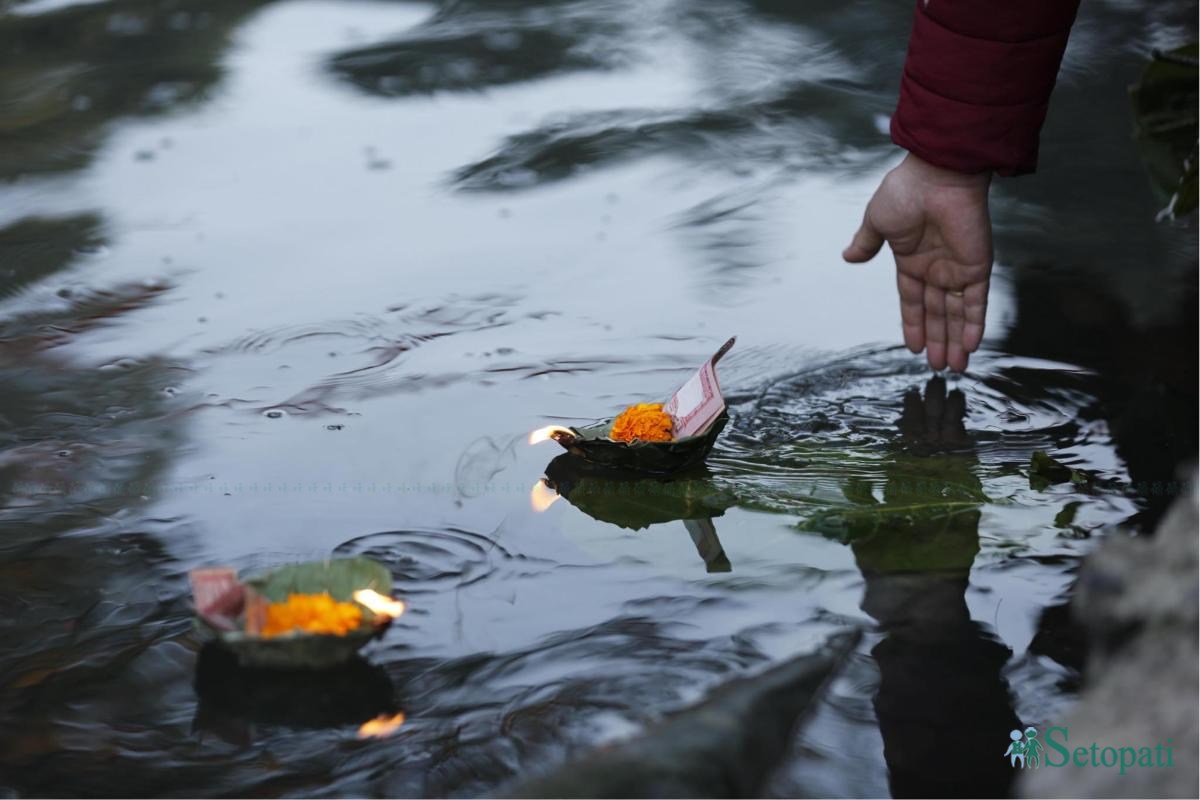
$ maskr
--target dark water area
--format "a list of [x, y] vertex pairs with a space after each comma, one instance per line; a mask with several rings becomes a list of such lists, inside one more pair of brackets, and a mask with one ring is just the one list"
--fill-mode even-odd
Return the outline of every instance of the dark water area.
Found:
[[[963, 376], [936, 376], [902, 347], [891, 264], [843, 265], [839, 257], [872, 190], [898, 156], [886, 137], [912, 14], [910, 3], [447, 0], [439, 4], [373, 1], [0, 0], [0, 789], [14, 796], [477, 796], [642, 729], [722, 683], [818, 648], [830, 634], [861, 626], [864, 640], [797, 734], [765, 790], [773, 796], [1004, 795], [1014, 775], [998, 755], [1016, 724], [1054, 724], [1079, 694], [1082, 642], [1066, 609], [1080, 560], [1104, 537], [1147, 534], [1179, 489], [1177, 469], [1197, 448], [1196, 218], [1168, 221], [1134, 144], [1128, 93], [1151, 51], [1195, 39], [1195, 4], [1090, 2], [1081, 9], [1044, 132], [1039, 174], [994, 185], [997, 262], [984, 347]], [[322, 677], [240, 671], [193, 632], [187, 571], [221, 563], [244, 569], [356, 553], [384, 562], [411, 610], [356, 662]], [[667, 484], [590, 475], [552, 444], [526, 445], [530, 429], [606, 417], [631, 402], [660, 400], [731, 334], [739, 344], [720, 364], [731, 419], [704, 471]], [[1034, 488], [1027, 469], [1036, 449], [1094, 476], [1091, 484]], [[359, 733], [363, 721], [403, 713], [404, 723], [385, 736]]]

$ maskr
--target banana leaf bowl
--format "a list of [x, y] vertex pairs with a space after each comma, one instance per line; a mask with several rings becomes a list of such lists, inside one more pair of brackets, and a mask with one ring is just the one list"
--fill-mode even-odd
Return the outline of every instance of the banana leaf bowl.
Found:
[[548, 435], [572, 455], [595, 467], [647, 475], [670, 475], [691, 469], [703, 464], [729, 419], [727, 412], [722, 412], [704, 429], [694, 435], [666, 441], [618, 441], [609, 437], [615, 420], [611, 419], [585, 426], [556, 429]]
[[270, 603], [284, 603], [292, 593], [316, 594], [327, 593], [336, 601], [359, 603], [363, 616], [358, 627], [342, 635], [315, 633], [298, 630], [268, 637], [246, 630], [244, 622], [231, 630], [198, 613], [195, 626], [201, 635], [233, 654], [240, 666], [248, 668], [293, 669], [327, 669], [349, 662], [363, 646], [382, 635], [394, 617], [373, 611], [353, 597], [360, 590], [372, 590], [382, 595], [390, 595], [392, 587], [391, 575], [384, 566], [368, 558], [358, 557], [283, 566], [242, 580], [245, 598], [237, 620], [244, 620], [247, 608], [258, 598]]

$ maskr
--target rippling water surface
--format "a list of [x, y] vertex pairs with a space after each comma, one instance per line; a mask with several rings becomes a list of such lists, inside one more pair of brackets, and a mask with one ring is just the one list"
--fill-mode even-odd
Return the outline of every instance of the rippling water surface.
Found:
[[[1080, 642], [1064, 610], [1079, 561], [1100, 537], [1151, 524], [1175, 490], [1173, 466], [1195, 444], [1194, 223], [1154, 223], [1159, 206], [1130, 141], [1126, 93], [1148, 51], [1187, 37], [1194, 8], [1095, 2], [1081, 12], [1044, 139], [1042, 174], [995, 189], [998, 265], [984, 348], [965, 375], [938, 377], [902, 348], [890, 266], [844, 266], [838, 256], [875, 184], [897, 156], [885, 137], [911, 14], [907, 3], [604, 2], [248, 2], [27, 0], [0, 7], [0, 586], [0, 784], [19, 795], [481, 795], [654, 722], [726, 680], [817, 648], [830, 633], [861, 626], [867, 635], [800, 732], [766, 789], [775, 795], [925, 794], [943, 780], [1001, 793], [1011, 778], [990, 751], [1018, 721], [1052, 721], [1079, 691]], [[257, 568], [332, 555], [366, 554], [387, 564], [411, 610], [358, 662], [317, 682], [241, 673], [192, 633], [186, 573], [201, 564]], [[740, 342], [720, 366], [732, 418], [705, 471], [670, 484], [599, 478], [524, 436], [547, 421], [582, 422], [669, 393], [730, 334]], [[1027, 465], [1037, 449], [1091, 474], [1089, 485], [1032, 488]], [[405, 721], [390, 737], [360, 738], [362, 721], [401, 712]]]

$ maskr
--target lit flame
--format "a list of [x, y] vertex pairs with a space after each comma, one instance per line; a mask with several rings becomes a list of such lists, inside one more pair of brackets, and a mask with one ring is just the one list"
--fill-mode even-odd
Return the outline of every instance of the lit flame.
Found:
[[355, 591], [353, 595], [354, 600], [367, 608], [377, 615], [389, 618], [396, 618], [403, 614], [407, 605], [402, 601], [396, 600], [369, 589]]
[[564, 433], [573, 435], [570, 429], [562, 426], [554, 425], [550, 425], [534, 431], [529, 435], [529, 444], [532, 445], [551, 439], [555, 433]]
[[530, 500], [531, 506], [536, 513], [544, 512], [552, 505], [562, 497], [541, 478], [532, 487], [530, 495]]
[[359, 727], [357, 735], [359, 739], [374, 738], [382, 738], [390, 735], [402, 726], [405, 720], [405, 716], [402, 712], [394, 715], [382, 715], [365, 722]]

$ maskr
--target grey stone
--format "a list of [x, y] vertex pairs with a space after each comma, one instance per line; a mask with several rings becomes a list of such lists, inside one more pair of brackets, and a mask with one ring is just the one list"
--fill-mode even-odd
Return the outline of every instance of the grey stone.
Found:
[[[1197, 768], [1198, 734], [1198, 607], [1200, 592], [1196, 470], [1193, 466], [1186, 494], [1177, 500], [1152, 537], [1113, 537], [1086, 560], [1073, 603], [1074, 614], [1087, 628], [1090, 646], [1083, 694], [1063, 725], [1069, 731], [1068, 748], [1085, 747], [1141, 748], [1170, 747], [1172, 767], [1132, 767], [1122, 775], [1118, 767], [1065, 765], [1025, 772], [1017, 788], [1026, 797], [1197, 797], [1200, 791]], [[1061, 755], [1049, 750], [1045, 754], [1049, 762], [1061, 760]]]

